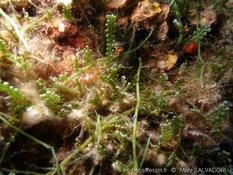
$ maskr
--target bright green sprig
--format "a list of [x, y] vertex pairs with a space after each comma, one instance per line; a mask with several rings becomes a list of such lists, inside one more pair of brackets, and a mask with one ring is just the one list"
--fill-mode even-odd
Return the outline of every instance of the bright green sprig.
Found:
[[164, 112], [168, 110], [168, 102], [169, 96], [170, 94], [166, 91], [161, 92], [160, 94], [156, 94], [152, 92], [149, 90], [144, 90], [142, 94], [141, 113], [143, 113], [145, 115], [150, 115], [159, 116]]
[[38, 78], [40, 79], [36, 80], [37, 89], [38, 89], [40, 93], [44, 93], [46, 90], [46, 84], [45, 83], [42, 79]]
[[181, 117], [177, 116], [172, 119], [173, 120], [169, 120], [165, 121], [162, 125], [161, 123], [161, 134], [159, 140], [159, 146], [161, 145], [165, 145], [171, 141], [172, 139], [176, 139], [180, 138], [180, 134], [182, 127], [182, 122]]
[[46, 105], [47, 106], [52, 109], [55, 109], [59, 104], [61, 100], [59, 95], [57, 94], [53, 91], [48, 90], [43, 94], [39, 96], [44, 100], [44, 101]]
[[[29, 60], [24, 56], [16, 56], [14, 55], [8, 50], [6, 42], [4, 40], [0, 39], [0, 52], [4, 58], [5, 58], [12, 63], [13, 63], [17, 66], [21, 68], [23, 70], [29, 70], [30, 66], [31, 66]], [[0, 58], [0, 63], [2, 60], [2, 58]]]
[[194, 32], [192, 38], [193, 41], [199, 42], [203, 40], [204, 38], [204, 36], [205, 38], [210, 31], [211, 33], [211, 28], [209, 26], [205, 26], [207, 27], [199, 28], [195, 31]]
[[172, 123], [169, 121], [167, 121], [161, 125], [161, 134], [159, 140], [160, 143], [158, 144], [161, 145], [166, 144], [172, 140], [173, 136], [173, 132]]
[[62, 14], [64, 18], [71, 20], [73, 18], [72, 13], [72, 9], [71, 5], [67, 5], [69, 6], [64, 6], [63, 9], [63, 13]]
[[95, 61], [94, 56], [92, 51], [89, 47], [85, 47], [83, 51], [83, 57], [87, 64], [88, 65], [93, 65], [94, 63], [94, 59]]
[[31, 67], [31, 62], [28, 60], [30, 59], [28, 59], [23, 56], [18, 56], [14, 58], [16, 66], [18, 66], [21, 70], [26, 71], [30, 69]]
[[177, 45], [181, 44], [184, 38], [184, 20], [187, 15], [189, 10], [190, 4], [191, 1], [187, 0], [170, 0], [169, 5], [171, 7], [171, 11], [172, 11], [175, 17], [174, 21], [173, 19], [173, 24], [175, 25], [179, 32], [179, 37], [177, 43]]
[[6, 48], [6, 44], [4, 40], [0, 39], [0, 51], [4, 54], [8, 54], [8, 50]]
[[0, 50], [1, 54], [7, 58], [8, 60], [12, 60], [12, 54], [8, 51], [6, 43], [4, 40], [0, 39]]
[[29, 104], [28, 100], [24, 97], [18, 89], [12, 86], [7, 82], [2, 82], [0, 79], [0, 92], [1, 92], [7, 95], [6, 99], [9, 99], [9, 111], [10, 111], [14, 114], [18, 114], [22, 112]]
[[112, 14], [111, 15], [107, 15], [106, 18], [106, 22], [105, 27], [106, 27], [105, 31], [106, 43], [106, 57], [110, 60], [114, 59], [113, 58], [113, 55], [115, 47], [115, 36], [117, 25], [117, 16]]
[[177, 18], [180, 19], [186, 16], [188, 12], [190, 5], [190, 0], [170, 0], [169, 7], [170, 5], [171, 9]]
[[211, 133], [216, 134], [216, 133], [220, 133], [221, 129], [223, 126], [223, 125], [227, 118], [229, 113], [229, 108], [230, 104], [226, 101], [225, 101], [219, 105], [212, 111], [208, 114], [208, 119], [206, 119], [212, 123], [212, 126]]
[[16, 102], [24, 101], [25, 99], [18, 89], [12, 86], [7, 82], [4, 82], [0, 80], [0, 92], [5, 93], [8, 95], [11, 101]]

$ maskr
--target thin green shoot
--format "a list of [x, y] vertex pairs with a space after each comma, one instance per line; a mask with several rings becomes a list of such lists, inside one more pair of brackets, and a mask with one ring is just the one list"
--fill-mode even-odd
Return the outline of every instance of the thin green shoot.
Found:
[[140, 45], [135, 48], [124, 53], [126, 55], [130, 54], [140, 49], [148, 40], [151, 36], [154, 30], [154, 27], [152, 27], [149, 34], [148, 35], [140, 44], [138, 44]]
[[100, 141], [101, 131], [102, 133], [101, 128], [101, 124], [100, 115], [97, 114], [97, 118], [96, 125], [95, 134], [94, 132], [96, 143], [97, 141], [97, 146], [99, 146], [100, 142], [99, 144]]
[[94, 137], [95, 136], [92, 136], [88, 138], [83, 144], [78, 147], [70, 154], [60, 163], [60, 166], [62, 170], [63, 173], [64, 171], [64, 170], [67, 165], [77, 154], [83, 150], [93, 141]]
[[138, 168], [137, 152], [136, 147], [137, 143], [136, 139], [137, 135], [138, 119], [138, 116], [141, 103], [140, 92], [140, 76], [142, 64], [141, 62], [141, 58], [139, 58], [139, 63], [138, 70], [136, 76], [136, 94], [137, 100], [136, 98], [137, 103], [136, 101], [136, 106], [134, 116], [133, 130], [132, 139], [132, 143], [133, 157], [133, 161], [134, 169], [137, 170]]
[[130, 39], [130, 45], [128, 49], [128, 51], [130, 51], [133, 45], [133, 42], [135, 38], [136, 30], [134, 26], [133, 29], [132, 35]]
[[9, 16], [0, 8], [0, 15], [4, 17], [9, 23], [13, 28], [15, 33], [16, 33], [16, 34], [18, 38], [23, 44], [24, 46], [27, 50], [28, 52], [30, 49], [30, 48], [25, 38], [24, 39], [24, 35], [23, 31], [20, 30], [20, 28], [23, 28], [13, 20], [14, 19]]
[[201, 88], [205, 87], [204, 86], [204, 76], [206, 64], [203, 64], [201, 69], [200, 80]]
[[178, 45], [182, 42], [184, 33], [184, 29], [182, 24], [181, 21], [182, 20], [178, 20], [177, 19], [173, 20], [174, 25], [176, 26], [179, 31], [179, 37], [177, 42], [177, 46]]
[[2, 154], [0, 158], [0, 166], [1, 166], [9, 149], [11, 144], [15, 139], [15, 137], [17, 133], [15, 131], [15, 133], [11, 135], [8, 142], [6, 143], [4, 148], [3, 149], [1, 153]]
[[[201, 54], [201, 41], [199, 41], [201, 40], [197, 41], [198, 47], [198, 58], [201, 62], [202, 64], [203, 62], [203, 60]], [[197, 9], [196, 21], [197, 19], [196, 30], [199, 30], [199, 20], [200, 22], [198, 11]]]
[[89, 175], [93, 175], [95, 170], [95, 166], [93, 166], [89, 174]]
[[55, 161], [56, 167], [56, 173], [57, 171], [59, 175], [60, 173], [58, 161], [54, 148], [50, 145], [46, 143], [31, 135], [27, 133], [21, 129], [17, 127], [12, 124], [2, 116], [8, 116], [2, 113], [0, 113], [0, 120], [8, 126], [13, 129], [17, 132], [29, 139], [42, 146], [45, 148], [50, 150]]
[[169, 4], [169, 7], [171, 7], [175, 1], [176, 0], [171, 0]]
[[149, 137], [146, 144], [143, 154], [142, 161], [141, 159], [140, 166], [138, 167], [142, 168], [142, 167], [147, 155], [149, 146], [150, 144], [150, 139], [151, 141], [150, 137]]

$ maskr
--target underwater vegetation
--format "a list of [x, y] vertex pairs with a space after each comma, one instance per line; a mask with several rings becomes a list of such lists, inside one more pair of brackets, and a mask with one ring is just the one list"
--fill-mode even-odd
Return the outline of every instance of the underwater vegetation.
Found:
[[1, 0], [0, 5], [0, 175], [30, 174], [35, 175], [97, 175], [122, 174], [126, 175], [149, 174], [232, 174], [233, 144], [233, 44], [233, 0], [199, 0], [195, 1], [183, 0], [49, 0]]

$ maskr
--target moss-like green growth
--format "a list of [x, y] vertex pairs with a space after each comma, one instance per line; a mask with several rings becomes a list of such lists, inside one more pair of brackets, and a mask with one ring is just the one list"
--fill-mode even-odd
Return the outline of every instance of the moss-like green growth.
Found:
[[28, 100], [22, 95], [18, 88], [16, 88], [12, 86], [7, 82], [2, 82], [4, 81], [0, 80], [0, 92], [6, 95], [5, 99], [9, 100], [8, 101], [9, 110], [13, 113], [11, 114], [19, 114], [24, 111], [24, 110], [29, 104]]
[[105, 27], [106, 27], [105, 31], [106, 43], [106, 54], [105, 54], [108, 59], [111, 60], [113, 59], [113, 55], [115, 48], [115, 44], [116, 40], [115, 35], [117, 27], [117, 16], [113, 14], [109, 15], [106, 15], [106, 22]]
[[163, 123], [161, 125], [161, 134], [159, 140], [159, 146], [165, 146], [165, 148], [167, 144], [173, 140], [175, 140], [179, 142], [179, 140], [181, 136], [180, 134], [181, 134], [183, 124], [182, 123], [182, 118], [180, 117], [175, 117], [171, 120], [167, 120]]
[[229, 117], [229, 108], [231, 105], [229, 102], [225, 101], [223, 103], [219, 104], [216, 108], [209, 112], [207, 121], [211, 122], [212, 126], [211, 129], [211, 133], [214, 135], [222, 133], [221, 132], [221, 128], [222, 130], [223, 125], [228, 117]]
[[42, 98], [40, 99], [44, 100], [45, 103], [47, 107], [51, 109], [52, 110], [56, 110], [59, 106], [59, 105], [61, 102], [60, 96], [53, 91], [49, 91], [49, 90], [39, 96]]

